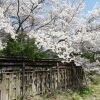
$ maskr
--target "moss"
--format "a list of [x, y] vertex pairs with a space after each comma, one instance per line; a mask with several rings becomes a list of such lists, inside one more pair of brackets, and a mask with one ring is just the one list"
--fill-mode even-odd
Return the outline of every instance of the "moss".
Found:
[[72, 97], [73, 99], [74, 100], [81, 100], [81, 96], [77, 93], [74, 93]]

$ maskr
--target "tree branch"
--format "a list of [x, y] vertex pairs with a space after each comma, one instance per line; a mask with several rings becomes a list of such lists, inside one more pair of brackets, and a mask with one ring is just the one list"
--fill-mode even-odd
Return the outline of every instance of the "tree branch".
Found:
[[55, 18], [56, 17], [53, 18], [48, 22], [35, 29], [35, 30], [39, 30], [39, 29], [44, 27], [50, 24]]

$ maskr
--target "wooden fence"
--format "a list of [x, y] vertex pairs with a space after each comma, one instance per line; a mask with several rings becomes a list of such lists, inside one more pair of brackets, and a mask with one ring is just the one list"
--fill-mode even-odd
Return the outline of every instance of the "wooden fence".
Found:
[[43, 59], [31, 60], [26, 58], [16, 57], [1, 57], [0, 60], [0, 100], [31, 100], [29, 98], [37, 94], [42, 94], [50, 92], [55, 92], [53, 91], [59, 90], [63, 91], [69, 89], [67, 88], [78, 89], [81, 87], [82, 87], [84, 78], [84, 72], [81, 66], [76, 66], [73, 61], [69, 63], [61, 63], [61, 61], [56, 59]]

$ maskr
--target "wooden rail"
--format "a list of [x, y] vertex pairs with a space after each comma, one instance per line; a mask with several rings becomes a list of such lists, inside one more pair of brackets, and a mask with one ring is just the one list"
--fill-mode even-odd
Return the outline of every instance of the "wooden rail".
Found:
[[[60, 91], [66, 90], [69, 88], [76, 89], [80, 89], [78, 88], [82, 87], [84, 79], [84, 72], [81, 66], [76, 66], [73, 61], [69, 63], [61, 63], [61, 61], [57, 59], [35, 59], [35, 60], [19, 57], [1, 57], [0, 60], [0, 81], [1, 79], [0, 88], [0, 92], [1, 100], [17, 100], [18, 96], [22, 99], [20, 100], [28, 100], [28, 97], [37, 94], [42, 94], [50, 92], [53, 92], [57, 90], [62, 90]], [[5, 95], [5, 98], [3, 98], [3, 95]], [[14, 92], [14, 96], [12, 96], [13, 94]]]

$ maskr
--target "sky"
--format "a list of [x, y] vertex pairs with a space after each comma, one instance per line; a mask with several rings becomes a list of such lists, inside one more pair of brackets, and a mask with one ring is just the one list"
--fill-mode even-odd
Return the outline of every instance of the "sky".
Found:
[[86, 12], [91, 10], [96, 3], [99, 3], [100, 5], [100, 0], [85, 0], [85, 4], [86, 3], [84, 11]]

